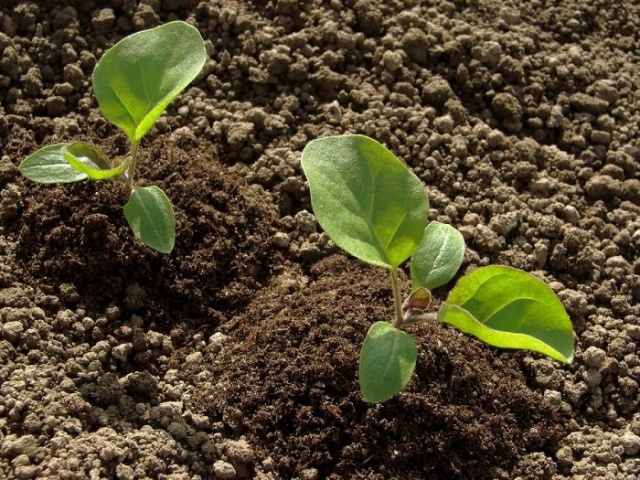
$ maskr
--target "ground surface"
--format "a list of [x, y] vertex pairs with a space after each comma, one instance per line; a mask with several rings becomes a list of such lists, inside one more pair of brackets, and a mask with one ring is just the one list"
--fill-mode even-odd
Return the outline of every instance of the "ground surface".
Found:
[[[640, 299], [640, 9], [634, 1], [429, 1], [411, 0], [253, 1], [215, 0], [1, 1], [0, 14], [0, 477], [10, 479], [162, 478], [167, 479], [223, 478], [636, 479], [640, 473], [639, 357]], [[430, 191], [431, 217], [462, 229], [468, 248], [463, 270], [498, 262], [531, 271], [550, 282], [573, 320], [577, 338], [575, 363], [567, 367], [531, 353], [497, 351], [440, 324], [412, 328], [421, 348], [416, 374], [405, 393], [382, 405], [367, 405], [358, 394], [356, 364], [361, 342], [372, 321], [391, 316], [391, 293], [385, 273], [341, 255], [319, 230], [312, 215], [299, 161], [303, 146], [320, 135], [357, 132], [374, 136], [412, 166]], [[47, 142], [92, 139], [112, 154], [126, 154], [126, 138], [103, 120], [91, 95], [90, 73], [103, 51], [127, 34], [173, 19], [188, 20], [202, 32], [210, 59], [198, 79], [172, 106], [143, 142], [139, 179], [165, 188], [178, 216], [178, 245], [169, 257], [154, 253], [133, 240], [122, 214], [123, 194], [117, 186], [100, 183], [37, 187], [16, 172], [20, 160]]]

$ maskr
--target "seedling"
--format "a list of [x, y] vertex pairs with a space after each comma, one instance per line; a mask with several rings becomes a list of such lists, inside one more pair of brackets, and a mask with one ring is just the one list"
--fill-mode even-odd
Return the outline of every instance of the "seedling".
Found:
[[66, 183], [84, 180], [110, 180], [123, 184], [129, 199], [124, 208], [124, 215], [135, 236], [149, 247], [163, 253], [171, 253], [175, 242], [175, 217], [171, 203], [164, 192], [157, 186], [137, 186], [134, 181], [141, 139], [154, 124], [169, 104], [199, 73], [206, 59], [204, 43], [197, 29], [182, 21], [176, 21], [130, 35], [105, 52], [92, 73], [92, 85], [100, 108], [104, 116], [126, 134], [131, 144], [130, 153], [123, 159], [117, 158], [111, 159], [98, 147], [87, 142], [59, 143], [43, 147], [22, 161], [18, 168], [24, 176], [37, 183]]
[[[312, 207], [320, 225], [336, 244], [350, 254], [370, 264], [389, 270], [394, 300], [395, 319], [391, 322], [377, 321], [370, 327], [362, 347], [359, 362], [359, 384], [364, 399], [369, 402], [384, 402], [403, 390], [410, 380], [416, 364], [418, 349], [415, 340], [402, 329], [406, 326], [426, 321], [446, 322], [492, 346], [533, 350], [565, 363], [571, 363], [574, 353], [572, 324], [560, 301], [546, 284], [531, 274], [505, 266], [490, 266], [479, 268], [460, 279], [436, 312], [430, 312], [431, 289], [444, 285], [454, 277], [463, 260], [465, 246], [462, 235], [452, 226], [438, 222], [428, 222], [428, 194], [418, 177], [386, 148], [371, 138], [359, 135], [346, 135], [316, 139], [308, 144], [302, 154], [302, 167], [309, 183]], [[399, 286], [399, 266], [410, 257], [412, 292], [402, 301]]]

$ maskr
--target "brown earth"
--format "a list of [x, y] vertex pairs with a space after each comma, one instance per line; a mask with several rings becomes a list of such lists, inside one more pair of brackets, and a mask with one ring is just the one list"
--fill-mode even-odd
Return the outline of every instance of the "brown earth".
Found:
[[[2, 0], [0, 16], [0, 477], [10, 479], [160, 478], [177, 480], [225, 478], [634, 479], [640, 475], [639, 344], [640, 338], [640, 110], [640, 8], [632, 1], [503, 2], [338, 0], [206, 1], [175, 0], [45, 1]], [[299, 157], [306, 143], [320, 135], [358, 132], [383, 142], [414, 169], [430, 191], [431, 217], [461, 229], [468, 247], [462, 271], [497, 262], [531, 271], [550, 282], [567, 309], [576, 330], [576, 361], [567, 367], [530, 352], [498, 351], [441, 324], [410, 327], [421, 348], [416, 373], [406, 391], [382, 405], [365, 404], [357, 389], [357, 357], [369, 324], [392, 315], [391, 290], [386, 273], [340, 254], [314, 222]], [[139, 181], [161, 185], [173, 202], [178, 222], [176, 247], [170, 256], [154, 253], [133, 239], [122, 213], [125, 196], [118, 186], [100, 182], [38, 187], [18, 175], [18, 162], [41, 146], [56, 141], [91, 140], [113, 155], [126, 154], [127, 139], [103, 119], [91, 94], [90, 73], [105, 49], [130, 33], [177, 18], [193, 23], [206, 39], [209, 61], [192, 86], [175, 102], [143, 142]]]

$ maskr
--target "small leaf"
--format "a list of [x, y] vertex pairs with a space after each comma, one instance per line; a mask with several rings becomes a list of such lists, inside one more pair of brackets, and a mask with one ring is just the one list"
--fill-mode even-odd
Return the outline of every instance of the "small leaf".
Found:
[[571, 322], [560, 300], [546, 284], [531, 274], [505, 266], [491, 266], [478, 269], [460, 279], [438, 312], [439, 320], [453, 325], [465, 333], [469, 333], [491, 345], [504, 348], [528, 349], [539, 352], [565, 363], [570, 363], [574, 355], [573, 332]]
[[371, 138], [360, 135], [346, 135], [321, 138], [308, 143], [302, 154], [302, 167], [308, 179], [313, 209], [319, 223], [335, 243], [350, 254], [370, 264], [388, 268], [395, 268], [412, 254], [422, 238], [428, 213], [428, 197], [425, 188], [413, 172], [391, 152]]
[[430, 223], [425, 230], [424, 235], [417, 249], [412, 256], [410, 270], [414, 288], [420, 286], [432, 289], [443, 285], [451, 280], [459, 269], [464, 257], [465, 244], [461, 233], [450, 225], [435, 221]]
[[402, 325], [414, 323], [421, 321], [426, 318], [425, 316], [428, 307], [431, 301], [431, 294], [429, 290], [420, 286], [410, 294], [404, 301], [401, 308], [403, 321]]
[[154, 185], [147, 187], [135, 187], [128, 202], [124, 208], [124, 214], [135, 236], [149, 247], [162, 253], [170, 253], [174, 247], [175, 239], [175, 217], [171, 203], [163, 191]]
[[75, 169], [86, 174], [90, 178], [96, 180], [104, 180], [111, 179], [118, 176], [124, 172], [128, 165], [128, 162], [123, 162], [115, 168], [111, 168], [109, 160], [105, 154], [97, 146], [84, 142], [76, 142], [63, 149], [64, 156], [68, 163]]
[[195, 78], [202, 68], [207, 57], [203, 41], [197, 29], [183, 21], [176, 21], [130, 35], [119, 42], [105, 53], [99, 61], [92, 75], [93, 88], [101, 110], [106, 118], [124, 131], [131, 141], [139, 141], [152, 126], [172, 100]]
[[34, 182], [47, 184], [54, 183], [67, 183], [79, 181], [87, 179], [87, 175], [74, 169], [67, 161], [64, 156], [64, 149], [70, 145], [62, 142], [44, 147], [35, 152], [23, 160], [19, 166], [19, 170], [25, 177]]
[[410, 380], [414, 370], [417, 358], [417, 346], [413, 338], [406, 333], [394, 327], [388, 322], [380, 321], [373, 324], [370, 328], [362, 347], [359, 364], [359, 381], [362, 395], [365, 401], [374, 403], [386, 401], [404, 389]]
[[410, 310], [416, 310], [425, 311], [429, 305], [431, 301], [431, 294], [429, 290], [423, 287], [419, 287], [412, 292], [404, 301], [402, 305], [401, 309], [403, 313]]

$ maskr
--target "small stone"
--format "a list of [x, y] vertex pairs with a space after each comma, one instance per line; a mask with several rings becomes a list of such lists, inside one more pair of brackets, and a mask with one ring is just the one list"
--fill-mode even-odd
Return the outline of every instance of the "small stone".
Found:
[[594, 346], [590, 346], [582, 353], [582, 358], [584, 362], [588, 367], [597, 368], [603, 363], [606, 357], [606, 352], [603, 350]]
[[272, 241], [273, 245], [277, 248], [285, 249], [289, 247], [290, 243], [290, 239], [288, 234], [284, 232], [277, 232], [272, 236]]
[[597, 369], [593, 368], [588, 368], [584, 374], [584, 380], [588, 387], [592, 390], [598, 386], [602, 380], [602, 375]]
[[134, 15], [133, 23], [137, 30], [145, 30], [153, 27], [159, 24], [160, 20], [158, 16], [154, 10], [152, 6], [145, 3], [140, 3]]
[[607, 145], [610, 143], [611, 139], [611, 134], [608, 132], [600, 130], [593, 130], [591, 134], [591, 141], [598, 144]]
[[387, 50], [383, 55], [382, 61], [385, 68], [391, 72], [394, 72], [400, 69], [403, 65], [403, 61], [402, 56], [399, 52]]
[[517, 98], [511, 94], [507, 93], [497, 93], [492, 100], [492, 106], [496, 115], [499, 119], [513, 121], [519, 121], [522, 116], [523, 110]]
[[2, 337], [13, 344], [16, 344], [20, 339], [24, 329], [22, 322], [18, 321], [10, 321], [2, 324]]
[[23, 435], [18, 437], [14, 434], [10, 434], [5, 437], [0, 444], [0, 457], [11, 459], [23, 454], [29, 456], [35, 453], [38, 445], [36, 438], [32, 435]]
[[401, 42], [402, 47], [412, 61], [422, 65], [426, 64], [428, 60], [429, 40], [426, 34], [421, 29], [415, 28], [410, 28], [404, 36], [402, 37]]
[[232, 148], [239, 148], [249, 141], [253, 133], [254, 128], [254, 124], [250, 122], [237, 122], [232, 125], [227, 132], [227, 140], [229, 144]]
[[126, 362], [130, 353], [132, 352], [133, 348], [133, 344], [129, 342], [127, 343], [121, 344], [114, 347], [111, 352], [113, 357], [123, 362]]
[[619, 98], [619, 93], [613, 80], [603, 79], [595, 82], [593, 86], [596, 97], [600, 99], [605, 101], [610, 106], [616, 103]]
[[631, 432], [625, 432], [620, 438], [620, 442], [624, 449], [626, 456], [633, 456], [637, 455], [640, 451], [640, 436], [637, 435]]
[[558, 461], [559, 466], [566, 467], [573, 465], [574, 461], [573, 453], [571, 448], [567, 446], [562, 446], [556, 453], [556, 457]]
[[474, 47], [472, 50], [472, 56], [490, 68], [497, 66], [500, 61], [500, 58], [502, 54], [502, 49], [499, 43], [492, 41], [487, 41], [478, 46]]
[[597, 115], [604, 113], [608, 110], [608, 105], [607, 101], [601, 99], [584, 93], [579, 92], [572, 95], [570, 99], [570, 103], [573, 108], [578, 111], [590, 113]]
[[214, 463], [213, 467], [214, 473], [217, 478], [226, 479], [236, 478], [236, 471], [232, 464], [221, 460], [219, 460]]
[[628, 179], [623, 182], [622, 187], [622, 195], [624, 199], [636, 204], [640, 204], [640, 180], [636, 179]]
[[506, 137], [503, 132], [497, 129], [492, 129], [487, 135], [487, 145], [491, 148], [503, 148], [506, 144]]
[[64, 98], [60, 96], [51, 96], [46, 99], [44, 103], [48, 115], [52, 117], [56, 117], [64, 115], [67, 111], [66, 107], [66, 103]]
[[585, 190], [588, 196], [597, 200], [609, 200], [620, 196], [622, 192], [622, 183], [608, 175], [595, 175], [589, 179], [585, 185]]
[[436, 107], [441, 107], [451, 98], [455, 96], [455, 95], [449, 83], [443, 77], [435, 77], [423, 86], [422, 93], [422, 98], [428, 103]]
[[299, 475], [299, 480], [317, 480], [319, 477], [319, 471], [315, 468], [311, 468], [303, 470], [302, 470]]
[[491, 218], [489, 223], [489, 227], [495, 232], [504, 237], [506, 237], [518, 226], [519, 222], [519, 215], [515, 212], [510, 212], [506, 214], [497, 215]]
[[201, 352], [194, 352], [186, 357], [185, 359], [185, 363], [190, 364], [199, 363], [203, 362], [203, 357]]
[[455, 125], [453, 118], [449, 115], [443, 115], [435, 119], [433, 123], [435, 128], [439, 133], [444, 134], [451, 133]]
[[97, 34], [106, 34], [111, 28], [115, 24], [116, 16], [113, 9], [109, 8], [105, 8], [100, 10], [95, 13], [92, 19], [92, 25]]
[[563, 212], [563, 216], [565, 220], [569, 223], [573, 224], [577, 224], [580, 219], [580, 214], [577, 209], [573, 206], [572, 205], [568, 205], [564, 207]]

